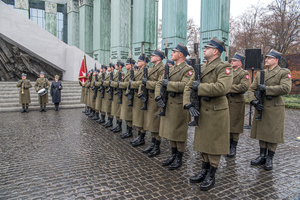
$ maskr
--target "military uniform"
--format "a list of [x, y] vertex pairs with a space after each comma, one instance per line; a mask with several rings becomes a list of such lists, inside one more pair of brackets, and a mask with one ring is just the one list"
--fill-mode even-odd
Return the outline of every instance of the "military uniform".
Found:
[[[21, 79], [23, 80], [19, 80], [16, 86], [19, 87], [20, 87], [19, 96], [19, 103], [22, 104], [22, 109], [23, 107], [22, 113], [27, 112], [28, 112], [28, 107], [29, 103], [31, 103], [30, 93], [29, 88], [33, 87], [32, 86], [30, 80], [24, 79], [26, 80]], [[24, 74], [22, 74], [22, 76], [27, 76]]]
[[[63, 89], [62, 85], [60, 81], [53, 81], [51, 85], [50, 92], [50, 93], [52, 97], [52, 101], [55, 105], [55, 111], [59, 111], [59, 104], [61, 101], [61, 90]], [[57, 76], [55, 76], [55, 78], [60, 78]]]
[[96, 115], [95, 106], [96, 100], [95, 102], [93, 87], [94, 89], [95, 83], [95, 77], [96, 79], [95, 75], [92, 75], [90, 85], [88, 95], [90, 96], [88, 97], [89, 101], [90, 109], [92, 110], [88, 116], [91, 118], [92, 118]]
[[[230, 118], [230, 153], [226, 155], [228, 156], [226, 157], [234, 157], [236, 153], [236, 149], [238, 142], [240, 133], [243, 133], [244, 129], [245, 109], [245, 101], [244, 94], [248, 89], [250, 85], [249, 72], [245, 70], [241, 69], [243, 68], [241, 67], [238, 68], [233, 70], [233, 81], [232, 86], [228, 94], [227, 95], [229, 108]], [[241, 54], [236, 54], [230, 59], [240, 61], [243, 65], [245, 57], [245, 56]]]
[[[222, 61], [222, 60], [217, 54], [213, 55], [210, 54], [212, 61], [209, 62], [201, 67], [201, 82], [198, 86], [198, 96], [200, 96], [200, 113], [198, 117], [198, 127], [195, 128], [195, 132], [193, 149], [200, 152], [203, 160], [202, 167], [202, 171], [197, 175], [190, 178], [190, 182], [202, 182], [200, 189], [203, 190], [208, 190], [213, 187], [215, 180], [215, 173], [220, 161], [221, 155], [229, 153], [230, 122], [228, 101], [225, 95], [229, 92], [232, 85], [233, 78], [233, 74], [231, 65]], [[210, 52], [216, 49], [222, 53], [225, 48], [224, 42], [219, 40], [216, 38], [212, 38], [210, 42], [205, 47], [204, 54], [208, 51]], [[187, 85], [184, 91], [184, 101], [185, 109], [190, 104], [190, 92], [192, 89], [195, 78], [194, 74], [190, 81]]]
[[[269, 69], [265, 69], [265, 93], [262, 114], [262, 119], [259, 121], [254, 119], [258, 116], [258, 112], [256, 108], [255, 110], [251, 132], [250, 138], [259, 140], [260, 148], [260, 156], [256, 159], [250, 162], [253, 165], [258, 165], [265, 164], [265, 169], [270, 171], [273, 167], [272, 160], [275, 153], [277, 147], [277, 143], [284, 143], [284, 131], [285, 109], [285, 105], [282, 99], [281, 95], [289, 94], [291, 90], [291, 79], [292, 79], [290, 70], [282, 68], [278, 65], [271, 70]], [[256, 75], [254, 80], [249, 89], [248, 94], [249, 101], [253, 104], [257, 100], [253, 93], [258, 89], [260, 82], [260, 71]], [[273, 57], [273, 51], [277, 56], [275, 57], [281, 59], [281, 53], [273, 50], [265, 56]], [[267, 152], [269, 154], [266, 156]]]
[[[79, 85], [80, 85], [82, 89], [81, 90], [81, 96], [80, 103], [82, 103], [86, 104], [85, 100], [86, 98], [86, 92], [85, 83], [83, 84], [82, 85], [81, 81], [79, 81]], [[88, 110], [87, 104], [84, 111], [81, 112], [86, 113]]]
[[[111, 73], [107, 73], [105, 77], [105, 79], [103, 83], [104, 88], [105, 86], [104, 98], [102, 99], [101, 110], [101, 114], [103, 114], [107, 113], [108, 117], [108, 121], [106, 121], [112, 123], [113, 116], [111, 114], [111, 107], [112, 101], [109, 101], [109, 100], [111, 97], [112, 96], [108, 94], [107, 91], [109, 89], [110, 81], [110, 74], [113, 73], [112, 71]], [[107, 123], [103, 124], [103, 125], [107, 125], [105, 124]]]
[[[99, 120], [98, 121], [96, 116], [96, 119], [98, 123], [100, 122], [101, 123], [103, 123], [105, 121], [103, 121], [105, 117], [106, 116], [101, 116], [103, 117], [100, 120], [99, 117], [99, 113], [101, 110], [102, 99], [101, 97], [102, 95], [100, 91], [99, 90], [101, 86], [102, 80], [102, 74], [100, 74], [99, 76], [98, 74], [98, 79], [96, 83], [95, 84], [96, 87], [98, 88], [95, 101], [95, 107], [96, 115], [97, 115]], [[102, 119], [102, 122], [101, 121], [101, 120]]]
[[[36, 81], [35, 86], [35, 90], [38, 92], [40, 89], [45, 88], [45, 82], [46, 84], [46, 89], [48, 90], [50, 88], [50, 84], [48, 80], [49, 79], [43, 78], [38, 78]], [[39, 111], [46, 111], [46, 103], [48, 103], [48, 92], [42, 96], [38, 95], [38, 100], [41, 107], [41, 110]], [[44, 108], [42, 107], [44, 104]]]

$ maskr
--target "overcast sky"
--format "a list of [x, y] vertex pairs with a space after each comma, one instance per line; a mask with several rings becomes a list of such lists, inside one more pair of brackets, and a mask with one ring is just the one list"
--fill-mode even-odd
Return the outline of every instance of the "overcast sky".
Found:
[[[252, 5], [256, 5], [259, 1], [262, 5], [266, 5], [270, 3], [275, 0], [231, 0], [230, 5], [230, 16], [236, 17], [242, 14], [245, 10]], [[188, 19], [191, 18], [193, 18], [196, 25], [200, 26], [200, 10], [201, 0], [188, 0]], [[159, 0], [159, 17], [161, 20], [162, 16], [162, 1], [164, 0]]]

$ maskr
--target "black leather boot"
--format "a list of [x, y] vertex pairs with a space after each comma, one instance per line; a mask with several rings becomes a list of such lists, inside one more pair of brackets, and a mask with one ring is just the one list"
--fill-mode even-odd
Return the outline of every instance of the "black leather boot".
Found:
[[101, 114], [101, 118], [99, 120], [95, 121], [100, 124], [105, 122], [105, 115]]
[[130, 126], [126, 125], [126, 129], [125, 132], [121, 133], [120, 135], [121, 139], [126, 133], [127, 135], [128, 130], [128, 127]]
[[46, 112], [47, 112], [46, 107], [46, 103], [43, 108], [43, 111]]
[[177, 169], [182, 166], [182, 162], [183, 152], [181, 152], [177, 151], [177, 154], [175, 159], [172, 163], [172, 164], [169, 165], [169, 170], [173, 170]]
[[251, 165], [261, 165], [265, 164], [266, 160], [266, 150], [268, 149], [264, 148], [260, 148], [260, 156], [256, 158], [257, 159], [251, 161]]
[[105, 127], [106, 125], [106, 124], [110, 123], [109, 122], [110, 117], [109, 116], [106, 122], [106, 123], [105, 123], [101, 125]]
[[95, 120], [98, 120], [99, 118], [99, 112], [95, 112], [95, 114], [93, 118], [91, 119]]
[[108, 121], [104, 126], [105, 128], [109, 128], [109, 127], [113, 126], [112, 120], [114, 119], [110, 117], [108, 117]]
[[95, 113], [95, 110], [92, 109], [91, 114], [87, 116], [91, 118], [94, 117]]
[[88, 112], [88, 107], [86, 106], [84, 111], [81, 112], [84, 113]]
[[210, 163], [208, 162], [204, 162], [203, 160], [202, 165], [202, 169], [200, 173], [194, 176], [190, 177], [190, 182], [193, 183], [198, 183], [202, 182], [205, 178], [207, 174], [208, 173], [210, 168]]
[[26, 112], [28, 113], [29, 112], [28, 107], [27, 105], [26, 107]]
[[117, 132], [123, 131], [122, 130], [122, 121], [117, 121], [117, 127], [112, 131], [116, 133]]
[[230, 152], [231, 153], [227, 154], [227, 157], [231, 158], [235, 156], [236, 154], [236, 149], [238, 142], [233, 140], [232, 139], [231, 149], [230, 147]]
[[132, 140], [130, 140], [131, 145], [132, 144], [139, 140], [141, 132], [139, 130], [138, 132], [138, 136]]
[[57, 104], [53, 104], [55, 105], [55, 111], [57, 111]]
[[128, 130], [125, 135], [123, 135], [122, 139], [128, 138], [133, 136], [132, 132], [133, 128], [129, 126], [128, 125]]
[[148, 153], [148, 157], [150, 158], [160, 154], [160, 147], [161, 141], [158, 140], [157, 139], [153, 149]]
[[25, 107], [26, 106], [22, 106], [23, 110], [20, 112], [22, 113], [26, 112]]
[[273, 168], [273, 159], [275, 152], [272, 151], [268, 149], [268, 155], [267, 155], [265, 164], [264, 169], [268, 171], [272, 170]]
[[200, 190], [204, 190], [205, 191], [210, 189], [214, 186], [215, 182], [215, 175], [217, 168], [216, 168], [212, 166], [210, 166], [209, 172], [207, 174], [205, 178], [200, 187]]
[[156, 142], [156, 139], [154, 138], [152, 138], [152, 141], [150, 145], [146, 148], [141, 151], [144, 153], [148, 153], [153, 149]]
[[118, 126], [118, 121], [116, 121], [116, 125], [111, 128], [110, 127], [110, 131], [114, 131]]
[[145, 142], [144, 138], [146, 133], [143, 133], [139, 131], [140, 132], [138, 137], [136, 138], [137, 140], [132, 143], [132, 146], [135, 147], [140, 146], [145, 144]]
[[86, 113], [84, 114], [89, 115], [91, 114], [91, 109], [89, 107]]
[[43, 110], [43, 106], [41, 104], [39, 112], [42, 112]]
[[173, 164], [171, 163], [175, 160], [177, 153], [177, 148], [176, 147], [172, 147], [171, 150], [171, 157], [164, 161], [162, 163], [163, 166], [169, 166], [171, 164]]

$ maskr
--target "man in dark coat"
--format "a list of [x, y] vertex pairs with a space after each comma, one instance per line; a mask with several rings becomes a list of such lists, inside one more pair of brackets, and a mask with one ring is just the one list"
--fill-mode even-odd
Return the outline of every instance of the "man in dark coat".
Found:
[[52, 82], [51, 86], [50, 93], [52, 97], [52, 102], [54, 103], [55, 107], [55, 111], [59, 111], [59, 104], [61, 101], [61, 90], [63, 89], [62, 85], [60, 81], [57, 80], [59, 80], [59, 76], [57, 74], [55, 77], [55, 81]]

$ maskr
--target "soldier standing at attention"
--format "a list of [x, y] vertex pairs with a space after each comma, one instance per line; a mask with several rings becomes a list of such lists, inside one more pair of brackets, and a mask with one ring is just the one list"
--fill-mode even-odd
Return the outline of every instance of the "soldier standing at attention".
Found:
[[[104, 94], [103, 94], [99, 91], [99, 93], [98, 93], [100, 97], [98, 98], [100, 98], [100, 102], [97, 103], [97, 109], [99, 108], [101, 116], [99, 120], [95, 121], [100, 124], [105, 122], [105, 118], [106, 114], [107, 113], [103, 112], [102, 104], [104, 103], [105, 88], [104, 90]], [[99, 87], [99, 90], [101, 89], [102, 84], [103, 84], [106, 77], [108, 73], [107, 72], [107, 66], [102, 64], [101, 67], [101, 75], [98, 79], [98, 81], [95, 85]], [[104, 74], [104, 80], [102, 80], [102, 74]], [[103, 95], [103, 99], [102, 97]]]
[[54, 103], [55, 107], [55, 111], [59, 111], [59, 104], [61, 101], [61, 91], [63, 88], [60, 81], [57, 80], [59, 80], [59, 76], [57, 74], [55, 77], [55, 81], [52, 82], [51, 86], [50, 93], [52, 97], [52, 102]]
[[19, 80], [17, 84], [17, 87], [20, 87], [19, 96], [19, 103], [22, 104], [23, 111], [22, 109], [21, 113], [28, 112], [26, 113], [30, 112], [28, 110], [29, 103], [31, 103], [30, 93], [29, 88], [33, 87], [32, 86], [30, 80], [26, 80], [27, 76], [25, 73], [22, 73], [22, 80]]
[[86, 115], [90, 115], [92, 110], [91, 111], [91, 107], [89, 101], [89, 89], [92, 76], [92, 72], [93, 73], [91, 69], [88, 73], [87, 79], [85, 85], [85, 100], [84, 98], [85, 104], [86, 104], [88, 109], [86, 110], [88, 111], [84, 112]]
[[[94, 120], [98, 120], [95, 122], [98, 122], [100, 120], [99, 115], [99, 113], [101, 109], [101, 105], [102, 99], [100, 98], [102, 94], [101, 93], [99, 90], [101, 83], [102, 76], [100, 76], [102, 73], [103, 71], [100, 67], [100, 70], [98, 70], [97, 82], [95, 83], [95, 87], [97, 87], [98, 88], [96, 92], [97, 92], [95, 102], [95, 111], [96, 113], [94, 118], [92, 119]], [[98, 73], [100, 72], [101, 74]]]
[[[151, 62], [155, 65], [149, 69], [148, 74], [148, 80], [143, 79], [142, 82], [143, 84], [146, 83], [146, 88], [148, 91], [147, 110], [143, 111], [144, 113], [144, 122], [143, 127], [145, 131], [151, 132], [152, 142], [147, 148], [142, 151], [144, 153], [148, 153], [148, 157], [154, 157], [160, 153], [160, 148], [161, 138], [159, 135], [159, 131], [160, 119], [158, 116], [160, 109], [157, 104], [154, 97], [155, 93], [155, 86], [159, 79], [163, 74], [164, 69], [164, 65], [162, 61], [165, 57], [163, 52], [157, 49], [155, 49], [151, 55]], [[144, 137], [146, 133], [139, 133], [139, 137], [137, 137], [137, 140], [132, 142], [132, 145], [135, 147], [140, 145], [145, 144]]]
[[[44, 78], [44, 72], [41, 71], [40, 74], [40, 78], [37, 79], [35, 85], [35, 89], [37, 93], [40, 89], [45, 88], [47, 91], [50, 87], [50, 85], [48, 79]], [[47, 111], [46, 108], [46, 103], [48, 103], [48, 92], [42, 96], [38, 95], [38, 99], [40, 106], [40, 112], [45, 111], [45, 112]]]
[[[285, 109], [285, 105], [282, 99], [281, 95], [289, 94], [291, 90], [291, 81], [292, 79], [290, 70], [285, 68], [281, 68], [278, 64], [281, 58], [282, 54], [276, 50], [272, 50], [266, 55], [265, 64], [266, 68], [265, 71], [265, 85], [260, 84], [260, 71], [256, 74], [255, 78], [248, 91], [248, 95], [249, 101], [256, 109], [254, 114], [250, 137], [259, 140], [260, 152], [260, 156], [255, 159], [251, 161], [251, 165], [261, 165], [265, 164], [265, 170], [273, 170], [273, 157], [275, 153], [278, 143], [284, 143], [284, 131]], [[256, 90], [264, 93], [264, 100], [263, 105], [260, 105], [255, 95], [254, 94]], [[254, 119], [259, 114], [257, 113], [262, 110], [262, 117], [260, 121]]]
[[119, 82], [119, 76], [121, 72], [121, 80], [123, 79], [125, 75], [122, 69], [123, 66], [124, 68], [124, 64], [122, 61], [118, 60], [116, 66], [115, 64], [115, 68], [117, 71], [114, 77], [114, 79], [111, 85], [114, 89], [113, 93], [114, 93], [111, 110], [111, 115], [116, 117], [116, 126], [112, 127], [114, 128], [109, 129], [114, 132], [120, 132], [122, 129], [122, 121], [120, 118], [121, 104], [118, 104], [120, 101], [118, 94], [116, 94]]
[[[163, 101], [160, 93], [160, 89], [162, 85], [167, 87], [168, 97], [166, 104], [166, 111], [165, 116], [161, 117], [160, 121], [160, 125], [159, 132], [160, 136], [170, 140], [172, 156], [161, 164], [164, 166], [169, 166], [169, 169], [172, 170], [179, 168], [182, 164], [182, 159], [186, 144], [187, 138], [188, 123], [190, 118], [189, 114], [183, 107], [183, 92], [186, 85], [189, 81], [194, 71], [192, 67], [188, 66], [185, 60], [186, 56], [190, 54], [189, 53], [186, 46], [180, 43], [173, 49], [172, 60], [176, 62], [169, 74], [169, 80], [165, 79], [163, 75], [156, 84], [155, 93], [155, 100], [159, 103], [161, 103], [157, 101]], [[176, 94], [171, 96], [170, 93]]]
[[135, 63], [135, 62], [132, 58], [128, 58], [126, 62], [125, 69], [126, 67], [127, 72], [124, 77], [122, 81], [122, 82], [119, 83], [119, 88], [123, 89], [122, 100], [120, 116], [120, 119], [125, 120], [127, 127], [126, 131], [125, 132], [120, 134], [120, 136], [122, 139], [127, 138], [132, 136], [132, 107], [129, 107], [126, 105], [130, 104], [130, 100], [128, 100], [127, 96], [125, 96], [126, 91], [129, 84], [130, 76], [130, 71]]
[[105, 86], [104, 99], [102, 99], [101, 111], [105, 113], [107, 113], [108, 119], [106, 123], [101, 125], [104, 126], [106, 128], [110, 127], [114, 124], [112, 124], [113, 116], [111, 114], [111, 107], [112, 101], [109, 100], [111, 96], [111, 95], [108, 94], [107, 91], [109, 88], [111, 81], [110, 76], [111, 78], [111, 73], [112, 75], [114, 70], [114, 66], [111, 62], [107, 68], [108, 73], [107, 74], [103, 83], [104, 88]]
[[99, 72], [100, 72], [95, 66], [95, 73], [93, 85], [92, 90], [93, 97], [92, 97], [94, 104], [93, 103], [94, 107], [95, 113], [93, 117], [91, 118], [94, 120], [98, 120], [99, 118], [99, 107], [96, 106], [100, 106], [96, 104], [100, 102], [96, 101], [99, 99], [98, 96], [97, 97], [99, 91], [98, 90], [96, 84], [99, 79]]
[[95, 76], [97, 73], [97, 71], [96, 70], [92, 70], [92, 76], [90, 80], [89, 95], [90, 110], [91, 110], [90, 114], [88, 115], [91, 119], [92, 118], [94, 117], [96, 113], [95, 108], [95, 99], [93, 98], [94, 94], [93, 90], [95, 82]]
[[190, 111], [195, 110], [193, 103], [190, 102], [190, 92], [192, 88], [198, 91], [198, 94], [201, 98], [200, 114], [198, 120], [198, 127], [195, 128], [194, 145], [193, 150], [201, 152], [202, 161], [202, 171], [198, 174], [190, 178], [191, 183], [197, 183], [202, 182], [200, 189], [203, 190], [209, 190], [215, 185], [215, 174], [220, 161], [221, 155], [229, 153], [230, 119], [227, 99], [225, 95], [229, 92], [233, 81], [232, 68], [230, 64], [223, 62], [220, 57], [223, 51], [225, 51], [225, 46], [224, 42], [216, 38], [212, 38], [209, 43], [205, 46], [204, 53], [204, 57], [207, 59], [208, 63], [201, 67], [201, 83], [199, 84], [195, 80], [195, 76], [193, 76], [187, 85], [184, 91], [184, 108]]
[[230, 153], [226, 157], [234, 157], [236, 154], [236, 149], [238, 142], [240, 133], [243, 133], [244, 129], [245, 109], [245, 102], [244, 93], [248, 90], [250, 85], [249, 72], [243, 69], [243, 64], [246, 58], [244, 55], [236, 53], [231, 59], [231, 65], [233, 68], [233, 82], [230, 90], [227, 95], [229, 108], [230, 118]]

